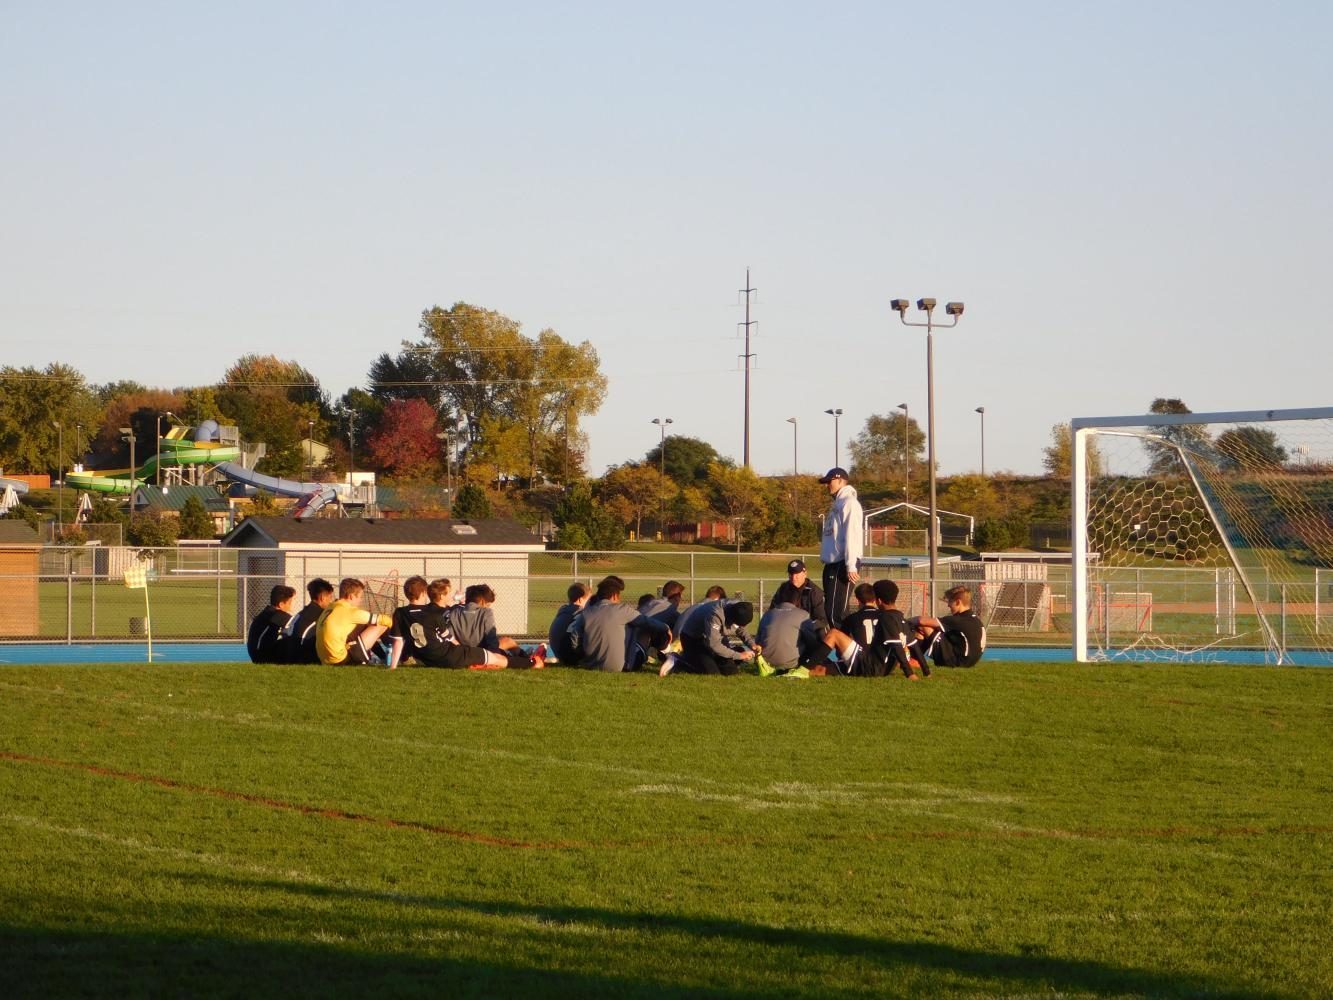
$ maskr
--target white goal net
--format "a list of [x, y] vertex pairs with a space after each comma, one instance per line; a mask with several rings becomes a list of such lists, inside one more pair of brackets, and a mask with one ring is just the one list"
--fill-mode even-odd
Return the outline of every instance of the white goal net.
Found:
[[1284, 663], [1333, 663], [1333, 591], [1333, 408], [1086, 418], [1074, 420], [1071, 625], [1076, 659], [1124, 657]]

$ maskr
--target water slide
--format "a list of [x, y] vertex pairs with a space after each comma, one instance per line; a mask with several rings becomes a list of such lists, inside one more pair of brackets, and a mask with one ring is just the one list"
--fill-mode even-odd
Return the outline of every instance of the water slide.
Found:
[[17, 495], [23, 495], [29, 492], [29, 484], [24, 481], [11, 479], [0, 477], [0, 495], [8, 488], [12, 488]]
[[278, 496], [301, 498], [295, 509], [295, 515], [299, 520], [310, 517], [338, 498], [341, 489], [351, 489], [338, 484], [294, 481], [271, 476], [256, 472], [231, 461], [225, 461], [218, 464], [215, 470], [230, 480], [255, 489], [261, 489]]
[[179, 425], [172, 427], [165, 436], [159, 439], [156, 448], [136, 470], [132, 477], [130, 468], [66, 473], [65, 484], [71, 488], [96, 492], [118, 494], [130, 494], [136, 488], [155, 478], [158, 468], [158, 453], [160, 453], [162, 467], [207, 464], [234, 461], [240, 457], [240, 450], [235, 446], [222, 444], [213, 439], [219, 434], [216, 421], [204, 421], [194, 431], [194, 439], [189, 439], [190, 428]]

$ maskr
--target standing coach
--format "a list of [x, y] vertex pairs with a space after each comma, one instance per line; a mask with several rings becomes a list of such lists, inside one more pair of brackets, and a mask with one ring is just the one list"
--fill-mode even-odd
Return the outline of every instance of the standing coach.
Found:
[[863, 512], [854, 487], [850, 485], [846, 469], [834, 466], [818, 482], [827, 485], [833, 504], [824, 521], [820, 555], [823, 563], [823, 585], [828, 621], [836, 625], [846, 615], [855, 585], [860, 581], [859, 571], [863, 550]]

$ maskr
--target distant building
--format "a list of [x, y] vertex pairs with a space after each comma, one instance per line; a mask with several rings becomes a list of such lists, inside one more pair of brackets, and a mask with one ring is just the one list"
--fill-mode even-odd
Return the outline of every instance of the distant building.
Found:
[[529, 559], [545, 549], [542, 540], [519, 522], [504, 519], [340, 518], [298, 520], [291, 517], [248, 517], [222, 540], [223, 547], [237, 549], [238, 614], [245, 624], [266, 605], [272, 585], [285, 583], [304, 595], [307, 582], [321, 576], [336, 584], [342, 577], [358, 577], [368, 584], [368, 606], [387, 614], [401, 601], [401, 582], [412, 575], [450, 578], [459, 594], [468, 584], [487, 583], [497, 592], [495, 615], [501, 634], [529, 635]]
[[4, 601], [0, 601], [0, 637], [37, 637], [39, 633], [39, 591], [41, 542], [36, 530], [21, 520], [0, 519], [0, 576], [5, 577]]

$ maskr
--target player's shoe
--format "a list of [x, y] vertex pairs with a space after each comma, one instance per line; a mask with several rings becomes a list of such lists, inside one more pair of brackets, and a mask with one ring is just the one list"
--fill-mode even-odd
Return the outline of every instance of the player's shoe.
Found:
[[676, 665], [677, 657], [674, 653], [667, 653], [663, 658], [659, 671], [659, 677], [664, 677], [671, 673]]

